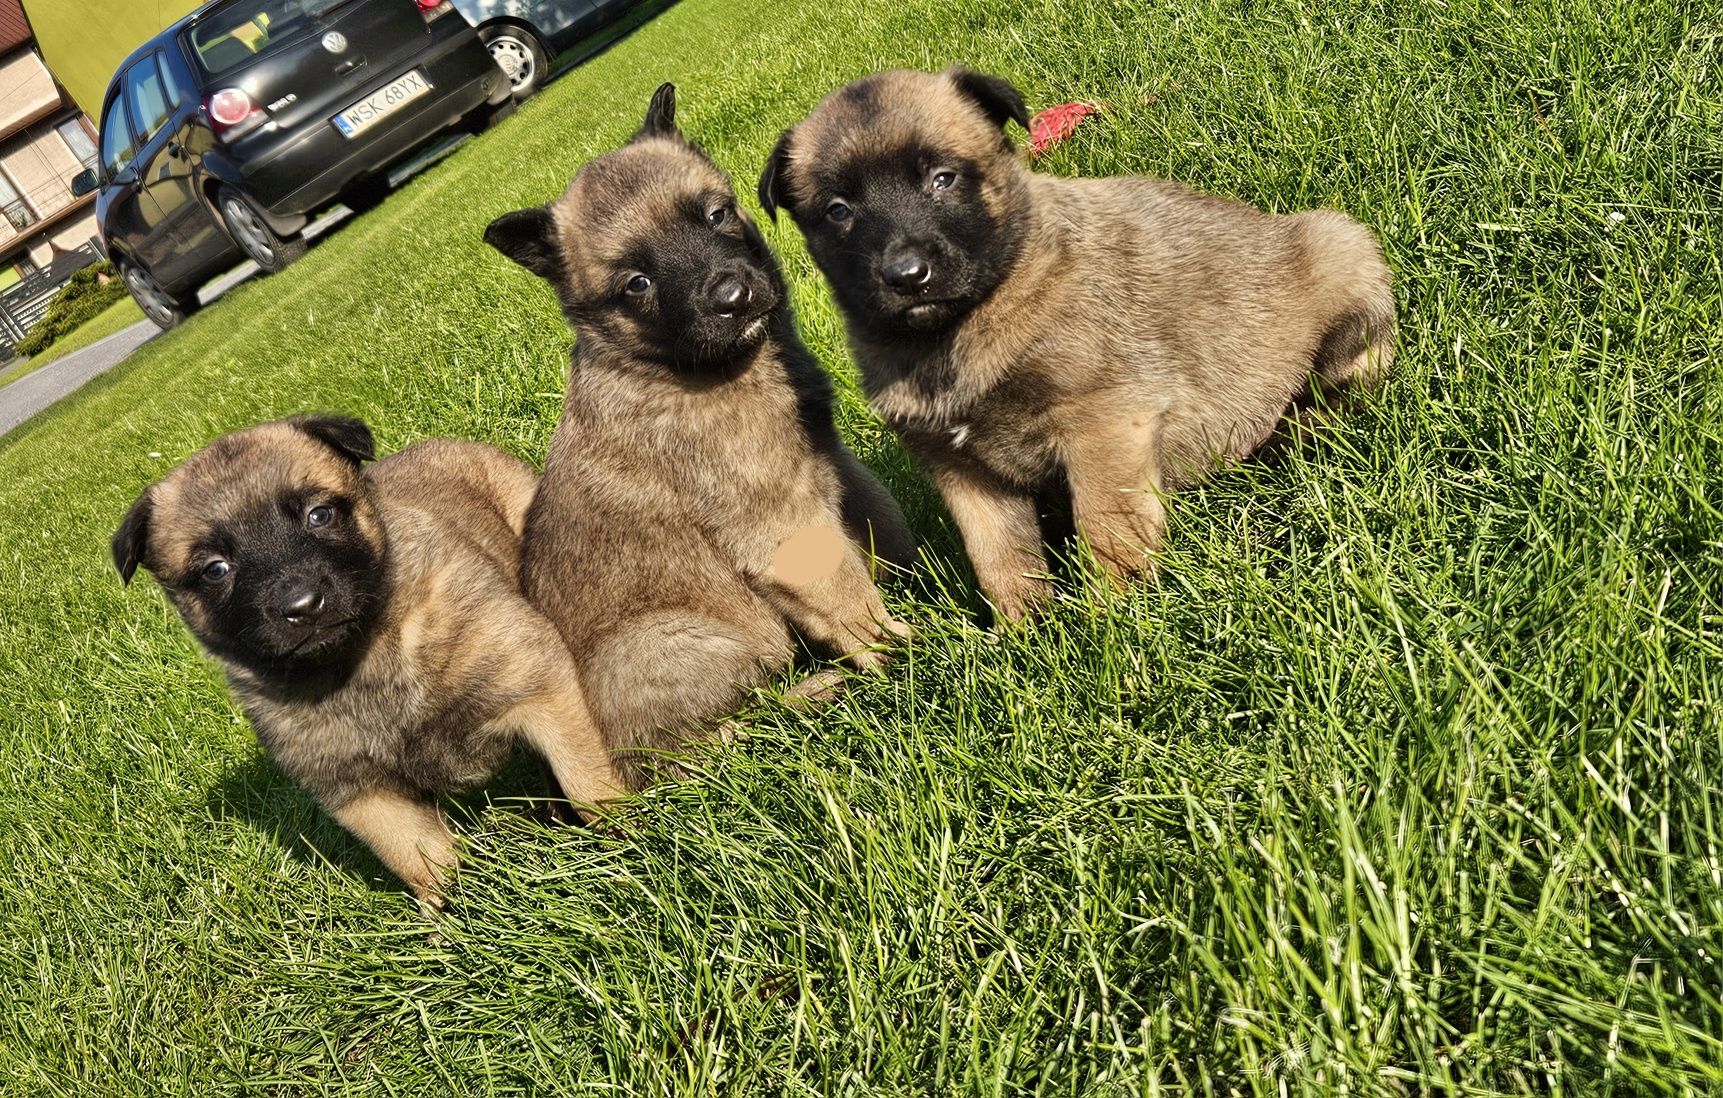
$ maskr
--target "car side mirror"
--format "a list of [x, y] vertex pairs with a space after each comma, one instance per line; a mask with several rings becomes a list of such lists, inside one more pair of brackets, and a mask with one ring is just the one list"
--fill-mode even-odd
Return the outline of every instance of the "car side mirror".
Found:
[[71, 179], [71, 192], [74, 197], [81, 197], [97, 190], [99, 186], [98, 176], [95, 169], [85, 169]]

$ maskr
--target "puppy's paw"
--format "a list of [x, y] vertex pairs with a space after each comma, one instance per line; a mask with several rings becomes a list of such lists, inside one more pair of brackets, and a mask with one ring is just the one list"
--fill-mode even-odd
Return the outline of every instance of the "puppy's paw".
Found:
[[829, 703], [845, 689], [844, 673], [836, 669], [827, 669], [808, 676], [784, 692], [782, 696], [784, 703], [797, 710], [805, 710]]
[[447, 896], [440, 893], [426, 890], [415, 890], [415, 896], [421, 918], [429, 925], [425, 936], [428, 944], [437, 945], [446, 943], [447, 937], [445, 930], [455, 916], [455, 909]]
[[1043, 612], [1052, 599], [1053, 589], [1050, 583], [1035, 580], [1006, 589], [988, 590], [987, 597], [993, 616], [992, 629], [997, 632], [1030, 624], [1039, 613]]
[[858, 670], [878, 674], [883, 674], [886, 666], [890, 661], [890, 654], [872, 648], [859, 650], [848, 655], [845, 660]]

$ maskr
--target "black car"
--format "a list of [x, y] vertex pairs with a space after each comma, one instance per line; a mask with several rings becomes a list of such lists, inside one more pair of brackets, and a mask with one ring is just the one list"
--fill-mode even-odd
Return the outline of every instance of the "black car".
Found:
[[205, 281], [247, 256], [266, 271], [278, 270], [305, 252], [301, 231], [316, 211], [338, 200], [363, 209], [387, 194], [387, 170], [453, 124], [483, 125], [512, 106], [509, 83], [473, 29], [448, 0], [214, 0], [163, 31], [126, 58], [109, 87], [102, 110], [99, 169], [84, 174], [73, 187], [82, 194], [100, 187], [95, 216], [107, 250], [145, 313], [163, 328], [173, 326], [197, 305], [197, 291]]

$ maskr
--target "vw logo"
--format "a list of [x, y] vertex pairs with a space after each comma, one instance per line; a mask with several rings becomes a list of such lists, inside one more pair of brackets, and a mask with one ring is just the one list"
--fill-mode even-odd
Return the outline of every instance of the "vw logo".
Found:
[[322, 47], [330, 53], [339, 54], [346, 50], [348, 43], [347, 38], [340, 32], [332, 31], [325, 34], [321, 40]]

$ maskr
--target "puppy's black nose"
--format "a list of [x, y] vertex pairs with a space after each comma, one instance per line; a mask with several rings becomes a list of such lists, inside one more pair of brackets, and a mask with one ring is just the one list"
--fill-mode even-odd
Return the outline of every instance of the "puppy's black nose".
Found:
[[320, 618], [325, 606], [325, 599], [322, 592], [314, 588], [302, 588], [290, 592], [282, 600], [278, 608], [282, 618], [292, 625], [302, 625], [315, 624]]
[[720, 281], [712, 291], [711, 300], [713, 309], [718, 315], [728, 317], [735, 315], [748, 305], [752, 298], [752, 293], [742, 281], [732, 276]]
[[886, 283], [894, 289], [901, 291], [913, 290], [927, 283], [931, 276], [931, 264], [925, 257], [916, 252], [909, 252], [885, 263], [880, 271]]

